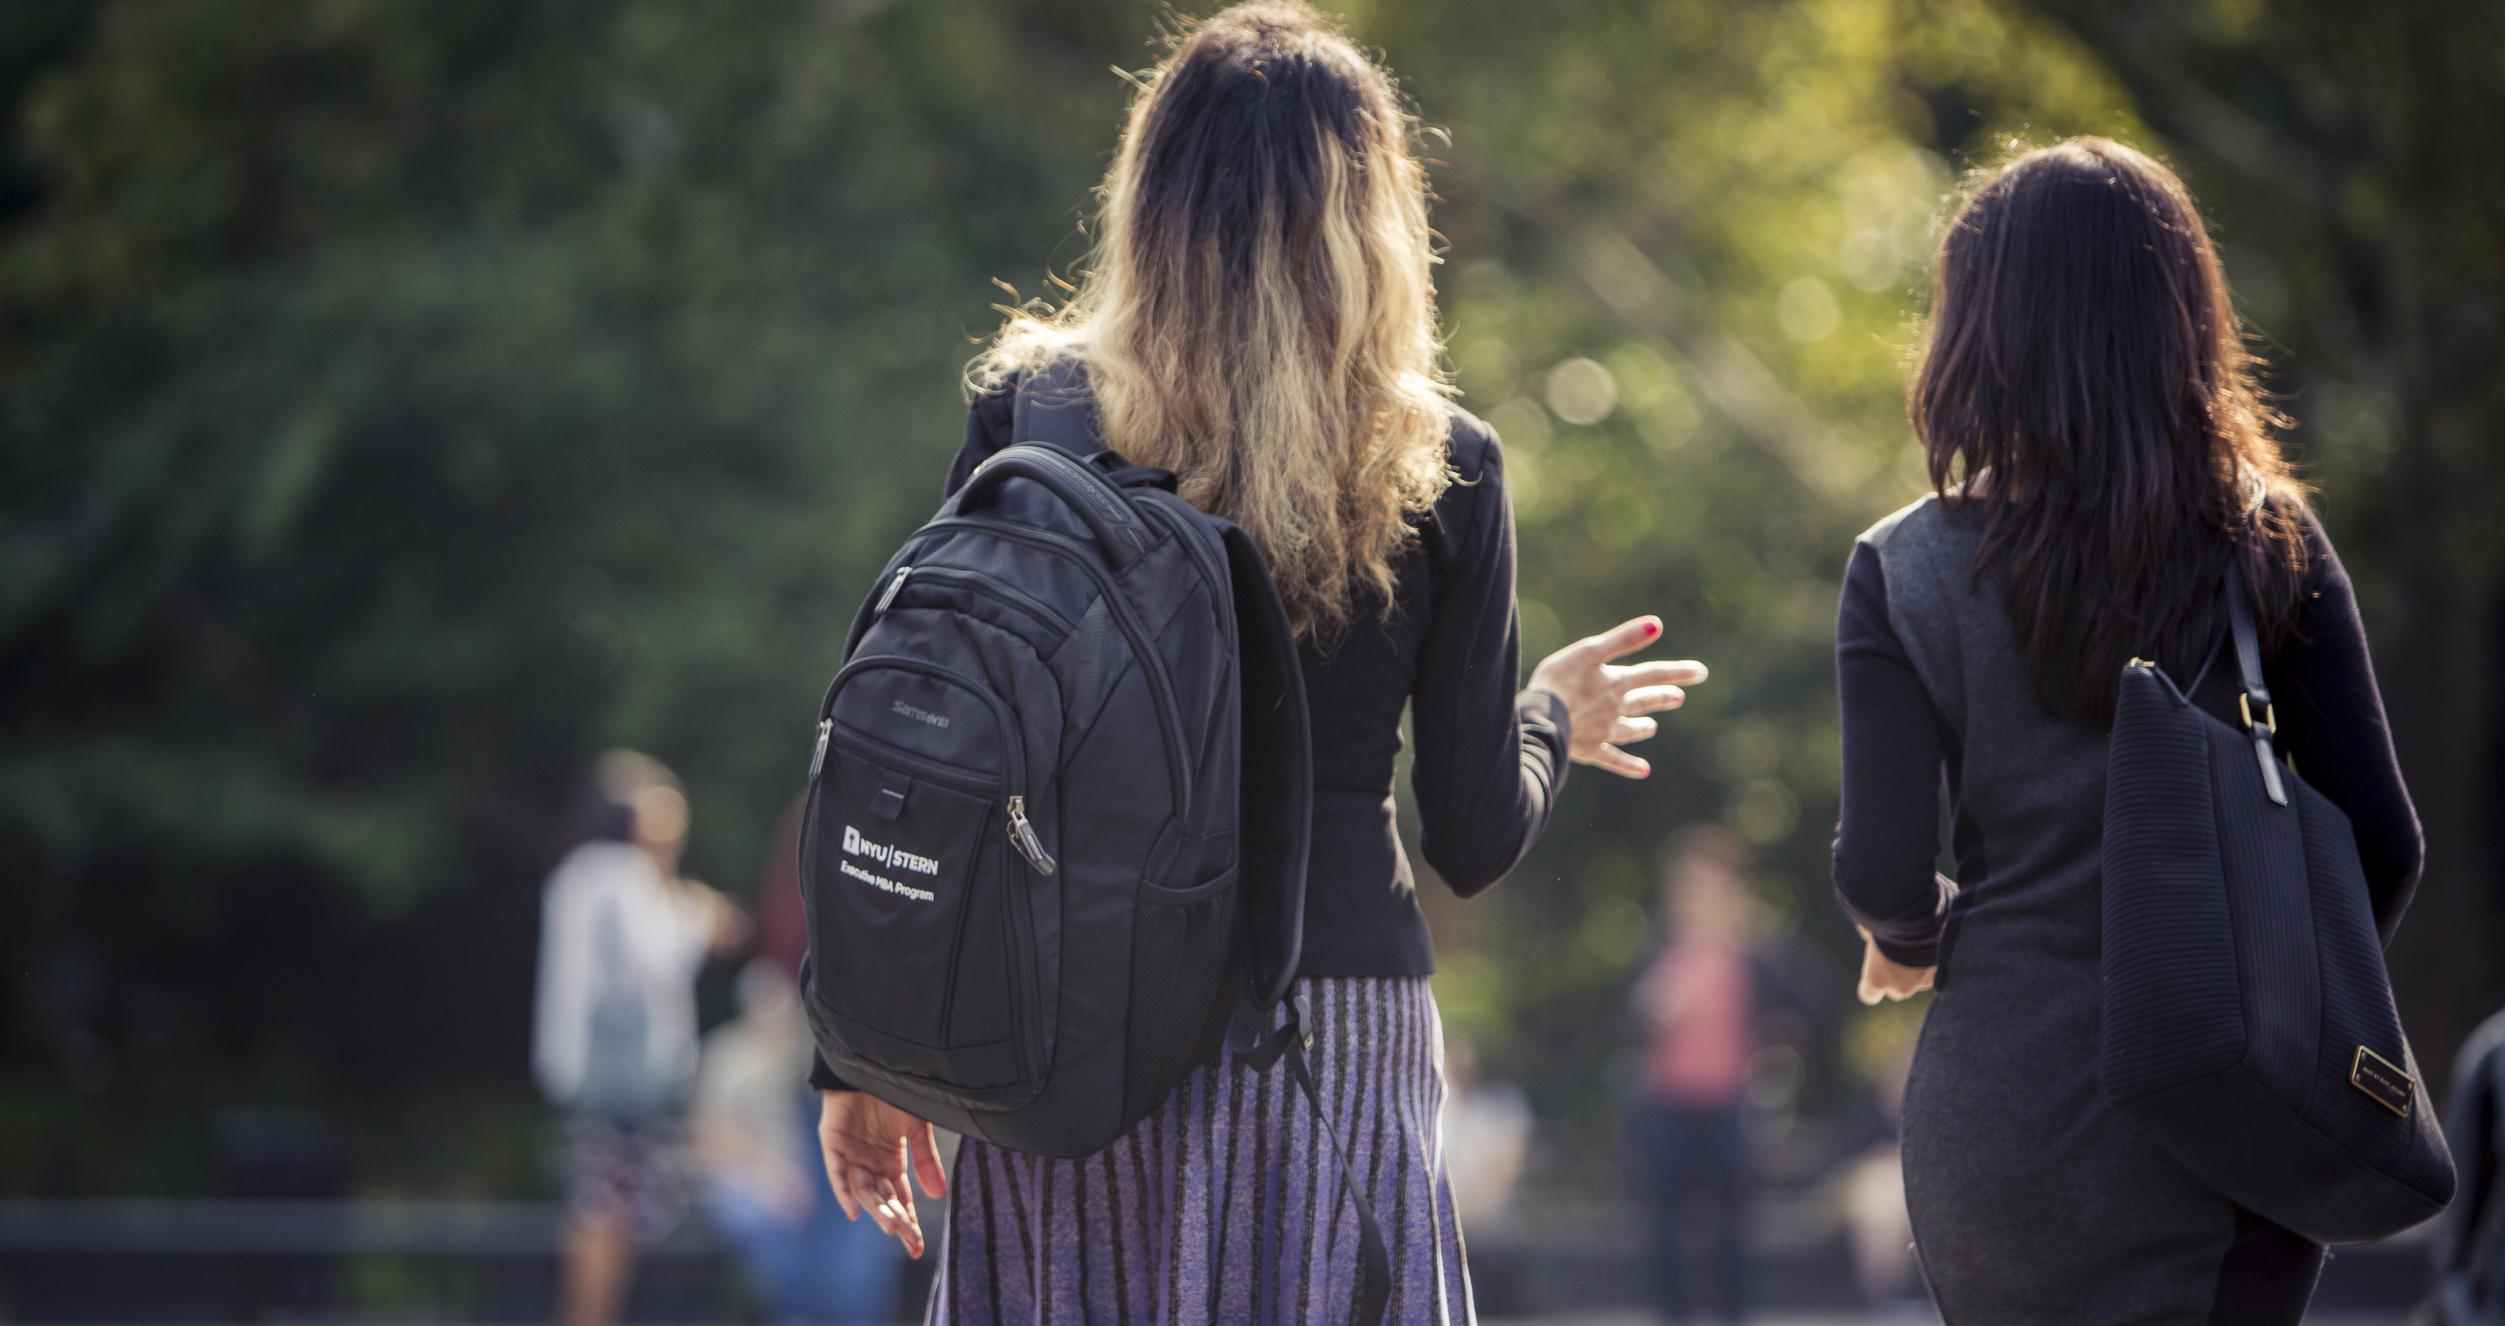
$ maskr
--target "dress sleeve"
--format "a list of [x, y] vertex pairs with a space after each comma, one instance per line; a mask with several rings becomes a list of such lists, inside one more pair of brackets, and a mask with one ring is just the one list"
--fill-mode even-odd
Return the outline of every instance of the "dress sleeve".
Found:
[[1447, 885], [1464, 898], [1484, 891], [1515, 866], [1542, 830], [1568, 770], [1569, 720], [1563, 701], [1543, 690], [1517, 690], [1520, 667], [1513, 522], [1499, 448], [1489, 435], [1478, 466], [1465, 466], [1448, 561], [1437, 567], [1432, 614], [1422, 645], [1411, 699], [1417, 753], [1412, 778], [1422, 820], [1422, 853]]
[[1859, 544], [1849, 561], [1835, 635], [1842, 740], [1841, 807], [1832, 860], [1835, 888], [1845, 910], [1891, 960], [1914, 968], [1937, 965], [1944, 892], [1934, 867], [1938, 856], [1938, 799], [1944, 759], [1943, 726], [1887, 616], [1886, 588], [1878, 555], [1868, 544]]
[[2310, 560], [2293, 638], [2274, 663], [2272, 681], [2283, 750], [2291, 756], [2299, 774], [2349, 816], [2369, 887], [2378, 928], [2387, 945], [2414, 892], [2422, 869], [2424, 846], [2419, 821], [2399, 768], [2351, 581], [2320, 526], [2308, 515], [2304, 526]]
[[813, 1049], [808, 1082], [812, 1088], [821, 1091], [832, 1091], [855, 1090], [849, 1083], [837, 1075], [825, 1061], [822, 1054]]

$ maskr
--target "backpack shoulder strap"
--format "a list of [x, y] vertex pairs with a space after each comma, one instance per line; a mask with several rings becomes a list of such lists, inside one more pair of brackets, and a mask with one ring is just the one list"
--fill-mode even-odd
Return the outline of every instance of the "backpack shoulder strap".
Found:
[[1292, 1078], [1316, 1114], [1336, 1153], [1344, 1192], [1355, 1207], [1359, 1227], [1358, 1280], [1351, 1320], [1356, 1326], [1382, 1326], [1387, 1317], [1390, 1282], [1389, 1256], [1369, 1194], [1357, 1179], [1350, 1153], [1326, 1109], [1305, 1053], [1310, 1033], [1302, 1028], [1310, 1012], [1301, 993], [1293, 1000], [1289, 1029], [1295, 1033], [1283, 1049]]
[[[1342, 1189], [1354, 1207], [1360, 1234], [1357, 1295], [1351, 1319], [1360, 1326], [1380, 1326], [1388, 1311], [1389, 1255], [1368, 1194], [1356, 1176], [1347, 1146], [1323, 1101], [1304, 1051], [1313, 1030], [1307, 997], [1293, 990], [1300, 954], [1311, 828], [1312, 756], [1301, 657], [1284, 608], [1256, 544], [1243, 530], [1227, 522], [1222, 528], [1236, 609], [1242, 714], [1239, 844], [1240, 893], [1246, 908], [1247, 979], [1230, 1027], [1235, 1052], [1255, 1071], [1266, 1071], [1282, 1057], [1338, 1157]], [[1283, 1025], [1268, 1028], [1271, 1011], [1285, 1005]]]
[[1239, 827], [1240, 895], [1245, 901], [1250, 963], [1244, 995], [1248, 1006], [1265, 1012], [1286, 997], [1299, 966], [1311, 829], [1312, 755], [1301, 659], [1282, 602], [1251, 537], [1230, 522], [1222, 526], [1237, 620], [1242, 722]]
[[1105, 449], [1081, 360], [1065, 357], [1019, 375], [1014, 387], [1011, 443], [1041, 443], [1086, 462]]

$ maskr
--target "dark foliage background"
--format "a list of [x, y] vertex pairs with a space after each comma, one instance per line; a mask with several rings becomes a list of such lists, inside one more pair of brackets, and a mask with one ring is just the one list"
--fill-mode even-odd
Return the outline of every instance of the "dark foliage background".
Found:
[[[0, 11], [0, 843], [10, 914], [0, 933], [0, 1195], [195, 1192], [215, 1184], [211, 1119], [231, 1105], [309, 1108], [349, 1122], [360, 1192], [505, 1193], [540, 1184], [524, 1060], [538, 885], [568, 782], [601, 745], [648, 748], [684, 772], [697, 813], [692, 868], [738, 891], [760, 876], [848, 613], [887, 548], [926, 514], [959, 425], [959, 373], [1009, 283], [1031, 296], [1084, 252], [1076, 223], [1161, 10], [1139, 4], [456, 0], [19, 0]], [[1624, 973], [1647, 942], [1651, 851], [1671, 827], [1715, 818], [1760, 845], [1764, 898], [1840, 1007], [1850, 934], [1825, 901], [1836, 736], [1825, 643], [1851, 535], [1921, 489], [1899, 399], [1921, 264], [1944, 189], [2013, 134], [2115, 133], [2168, 154], [2211, 211], [2332, 529], [2358, 578], [2433, 862], [2394, 967], [2430, 1066], [2504, 993], [2492, 821], [2505, 719], [2490, 685], [2504, 567], [2499, 212], [2505, 212], [2505, 20], [2494, 5], [1791, 0], [1580, 5], [1343, 3], [1437, 126], [1444, 295], [1458, 379], [1514, 455], [1532, 650], [1646, 609], [1716, 675], [1653, 748], [1647, 784], [1579, 777], [1546, 843], [1508, 886], [1466, 909], [1435, 898], [1448, 1019], [1539, 1106], [1557, 1193], [1607, 1163]], [[1904, 1016], [1854, 1016], [1769, 1103], [1828, 1112], [1910, 1032]]]

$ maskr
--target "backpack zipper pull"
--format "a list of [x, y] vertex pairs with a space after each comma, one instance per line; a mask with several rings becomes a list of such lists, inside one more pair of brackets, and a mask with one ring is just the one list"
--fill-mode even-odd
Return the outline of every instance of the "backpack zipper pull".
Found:
[[832, 723], [831, 719], [822, 719], [817, 726], [814, 748], [809, 767], [809, 779], [814, 780], [820, 775], [830, 743]]
[[1056, 869], [1056, 862], [1043, 846], [1026, 814], [1023, 795], [1010, 795], [1007, 800], [1009, 837], [1012, 844], [1040, 874], [1051, 875]]
[[914, 568], [910, 565], [899, 567], [879, 599], [874, 609], [874, 616], [884, 614], [897, 597]]

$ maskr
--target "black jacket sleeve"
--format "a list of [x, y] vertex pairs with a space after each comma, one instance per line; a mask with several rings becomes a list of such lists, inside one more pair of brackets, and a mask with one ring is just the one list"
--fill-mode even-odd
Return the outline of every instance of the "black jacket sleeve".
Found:
[[2310, 560], [2293, 639], [2271, 668], [2272, 693], [2278, 713], [2281, 748], [2292, 757], [2299, 775], [2349, 816], [2369, 886], [2378, 929], [2388, 945], [2422, 873], [2424, 846], [2420, 824], [2399, 768], [2350, 578], [2317, 522], [2308, 516], [2304, 526]]
[[809, 1086], [820, 1091], [854, 1090], [828, 1066], [821, 1055], [813, 1050], [811, 1068], [808, 1076]]
[[1944, 753], [1943, 726], [1887, 616], [1886, 588], [1877, 552], [1867, 545], [1855, 545], [1847, 570], [1836, 630], [1836, 665], [1842, 739], [1841, 807], [1833, 854], [1834, 884], [1843, 907], [1891, 960], [1916, 968], [1937, 965], [1944, 893], [1935, 869]]
[[968, 409], [963, 441], [951, 464], [943, 488], [943, 499], [954, 495], [977, 467], [1006, 446], [1011, 429], [1014, 404], [1011, 387], [1003, 383], [977, 396]]
[[1438, 548], [1432, 614], [1420, 650], [1410, 703], [1417, 750], [1412, 779], [1422, 823], [1422, 853], [1448, 886], [1465, 898], [1485, 890], [1515, 866], [1542, 830], [1569, 768], [1570, 731], [1564, 703], [1544, 690], [1520, 690], [1513, 519], [1500, 450], [1493, 435], [1467, 426], [1456, 430], [1455, 462], [1460, 481], [1437, 506]]

